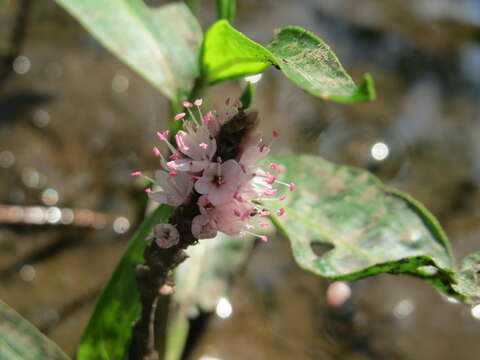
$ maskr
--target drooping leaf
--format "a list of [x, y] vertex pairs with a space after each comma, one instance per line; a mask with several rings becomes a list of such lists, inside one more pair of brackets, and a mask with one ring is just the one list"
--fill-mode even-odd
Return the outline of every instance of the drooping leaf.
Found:
[[231, 23], [233, 23], [235, 17], [236, 9], [236, 0], [218, 0], [216, 1], [217, 7], [218, 19], [225, 19], [229, 21]]
[[[312, 155], [275, 157], [269, 160], [286, 165], [286, 173], [281, 177], [283, 181], [295, 182], [297, 189], [283, 201], [270, 201], [269, 205], [275, 208], [283, 207], [287, 210], [282, 218], [273, 218], [276, 224], [290, 241], [294, 257], [299, 266], [318, 275], [334, 279], [353, 280], [380, 273], [404, 273], [425, 279], [447, 294], [468, 303], [476, 303], [480, 298], [473, 270], [478, 269], [480, 257], [478, 253], [464, 261], [463, 269], [458, 272], [447, 238], [435, 218], [420, 204], [406, 195], [387, 187], [366, 171], [346, 166], [339, 166]], [[328, 244], [333, 248], [323, 253], [318, 253], [318, 244]]]
[[273, 41], [266, 46], [276, 57], [280, 67], [286, 76], [300, 87], [313, 95], [324, 99], [348, 103], [375, 99], [375, 94], [372, 77], [367, 73], [358, 87], [346, 72], [333, 52], [320, 38], [300, 27], [289, 26], [280, 30], [276, 35]]
[[251, 40], [236, 30], [225, 20], [220, 20], [213, 24], [208, 30], [205, 35], [202, 54], [202, 71], [207, 83], [212, 84], [229, 79], [241, 77], [262, 72], [272, 65], [278, 68], [291, 80], [301, 88], [313, 95], [327, 100], [348, 103], [375, 99], [375, 91], [372, 78], [367, 73], [358, 87], [346, 72], [333, 52], [323, 41], [306, 30], [298, 27], [289, 26], [282, 29], [277, 33], [272, 41], [265, 47]]
[[161, 205], [145, 219], [133, 236], [127, 249], [99, 298], [93, 313], [83, 335], [77, 354], [77, 360], [106, 359], [122, 359], [128, 348], [131, 337], [131, 326], [140, 314], [139, 294], [136, 282], [135, 271], [136, 265], [143, 262], [143, 254], [146, 244], [145, 239], [149, 234], [155, 224], [167, 221], [171, 212], [171, 208], [165, 205]]
[[248, 236], [240, 239], [236, 239], [220, 233], [215, 239], [202, 240], [198, 244], [187, 249], [190, 258], [180, 265], [175, 274], [176, 291], [173, 298], [175, 303], [174, 310], [170, 314], [170, 327], [167, 347], [166, 360], [180, 360], [187, 339], [189, 328], [188, 318], [195, 317], [199, 310], [206, 312], [210, 312], [214, 310], [220, 298], [227, 296], [228, 291], [234, 275], [244, 263], [253, 246], [254, 239]]
[[4, 302], [0, 301], [0, 360], [69, 360], [69, 357], [61, 351], [59, 347], [50, 340], [31, 324], [17, 313]]
[[479, 286], [478, 275], [480, 271], [480, 251], [471, 254], [462, 260], [458, 274], [458, 284], [452, 286], [459, 292], [464, 295], [472, 301], [469, 302], [476, 303], [480, 303], [480, 288]]
[[156, 8], [148, 8], [142, 0], [55, 0], [73, 15], [90, 33], [119, 58], [139, 73], [154, 86], [170, 99], [174, 101], [186, 97], [193, 85], [194, 80], [199, 74], [197, 59], [201, 41], [201, 29], [196, 19], [184, 3], [179, 2]]

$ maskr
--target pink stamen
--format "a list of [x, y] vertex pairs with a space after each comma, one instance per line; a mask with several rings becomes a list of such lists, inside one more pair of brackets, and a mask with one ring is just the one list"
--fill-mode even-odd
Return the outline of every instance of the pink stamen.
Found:
[[267, 222], [260, 222], [259, 225], [263, 227], [265, 227], [269, 225], [269, 223]]
[[282, 201], [286, 199], [286, 197], [287, 196], [283, 195], [279, 197], [279, 200]]
[[276, 182], [277, 178], [273, 175], [269, 173], [266, 173], [265, 176], [267, 177], [266, 182], [271, 185]]
[[183, 137], [181, 133], [177, 133], [175, 136], [175, 138], [177, 145], [180, 149], [185, 149], [186, 147], [184, 142]]
[[175, 114], [174, 120], [178, 121], [179, 120], [185, 117], [187, 115], [185, 114], [187, 113], [183, 112], [181, 113], [180, 113], [176, 115]]
[[234, 215], [237, 215], [235, 216], [240, 217], [241, 216], [241, 212], [239, 210], [235, 209], [234, 210]]
[[135, 171], [133, 172], [129, 175], [136, 177], [141, 175], [143, 174], [139, 171]]
[[201, 106], [203, 102], [203, 100], [201, 99], [197, 99], [194, 101], [194, 105], [199, 106]]
[[269, 166], [269, 168], [273, 169], [275, 172], [279, 172], [280, 170], [280, 165], [279, 165], [275, 163], [271, 163]]
[[193, 180], [194, 181], [199, 179], [200, 177], [199, 176], [191, 175], [190, 176], [190, 180]]
[[176, 165], [175, 161], [170, 161], [166, 163], [167, 167], [170, 169], [176, 169], [177, 165]]
[[277, 194], [278, 192], [278, 190], [276, 189], [268, 189], [264, 191], [264, 195], [269, 196], [273, 196]]
[[208, 124], [213, 118], [213, 114], [210, 112], [208, 112], [203, 118], [203, 122], [205, 125], [209, 125]]
[[154, 155], [156, 156], [160, 156], [161, 154], [160, 150], [159, 150], [155, 145], [152, 149]]
[[273, 138], [278, 138], [280, 136], [278, 132], [274, 130], [273, 132], [272, 130], [272, 134]]
[[289, 189], [292, 193], [294, 191], [296, 187], [294, 183], [290, 183], [289, 185]]
[[209, 147], [208, 146], [207, 144], [202, 142], [202, 143], [199, 144], [199, 148], [200, 147], [205, 150]]
[[152, 189], [150, 188], [146, 188], [145, 191], [147, 193], [151, 193], [152, 191]]
[[260, 216], [262, 217], [266, 217], [270, 216], [270, 213], [267, 211], [262, 211], [261, 213], [260, 211]]
[[178, 153], [175, 153], [169, 156], [169, 159], [174, 160], [175, 160], [181, 157], [180, 153], [176, 152]]
[[172, 176], [177, 176], [178, 175], [177, 172], [173, 171], [169, 172], [169, 175]]
[[259, 236], [260, 240], [263, 242], [268, 242], [268, 237], [264, 235], [260, 235], [262, 236]]
[[192, 103], [191, 103], [187, 101], [183, 101], [182, 104], [183, 107], [187, 108], [191, 108], [193, 106]]
[[157, 132], [156, 135], [161, 139], [159, 140], [166, 141], [169, 134], [169, 130], [167, 130], [163, 132]]
[[281, 216], [285, 213], [285, 209], [284, 208], [280, 208], [282, 209], [279, 209], [276, 213], [277, 216]]

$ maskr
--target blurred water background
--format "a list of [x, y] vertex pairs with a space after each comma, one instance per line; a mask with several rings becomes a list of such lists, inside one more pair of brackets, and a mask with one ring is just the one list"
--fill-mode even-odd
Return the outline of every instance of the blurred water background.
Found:
[[[100, 46], [76, 21], [51, 1], [5, 0], [0, 2], [0, 214], [0, 298], [10, 304], [72, 355], [98, 294], [126, 246], [126, 242], [141, 219], [146, 200], [141, 185], [128, 176], [131, 170], [152, 169], [158, 164], [150, 153], [155, 131], [167, 127], [169, 105], [159, 93]], [[258, 42], [268, 43], [274, 29], [287, 25], [303, 26], [321, 37], [331, 46], [355, 80], [367, 71], [373, 75], [379, 97], [375, 102], [351, 105], [329, 104], [306, 94], [273, 69], [266, 72], [258, 83], [255, 105], [260, 111], [264, 130], [277, 129], [283, 137], [273, 145], [275, 153], [312, 152], [336, 162], [369, 169], [387, 183], [409, 193], [422, 202], [439, 218], [452, 242], [458, 259], [480, 247], [480, 2], [476, 0], [298, 0], [238, 0], [237, 28]], [[384, 275], [352, 283], [352, 298], [338, 309], [327, 305], [325, 293], [330, 282], [301, 271], [292, 260], [287, 242], [279, 238], [256, 248], [245, 270], [239, 276], [230, 297], [217, 307], [217, 315], [195, 322], [187, 358], [204, 360], [281, 359], [390, 359], [473, 359], [479, 351], [480, 314], [440, 296], [433, 287], [413, 278]], [[241, 93], [243, 81], [217, 85], [204, 95], [210, 104]], [[200, 16], [204, 27], [215, 21], [214, 1], [204, 1]], [[167, 2], [150, 0], [150, 6]]]

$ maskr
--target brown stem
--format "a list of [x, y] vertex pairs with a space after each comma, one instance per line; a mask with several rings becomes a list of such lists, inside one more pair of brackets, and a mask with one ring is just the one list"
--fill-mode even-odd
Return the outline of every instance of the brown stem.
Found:
[[180, 240], [178, 244], [167, 249], [160, 249], [154, 240], [145, 249], [144, 255], [145, 263], [137, 267], [137, 282], [139, 289], [142, 308], [141, 316], [134, 326], [133, 331], [132, 340], [129, 351], [129, 360], [159, 360], [159, 355], [156, 350], [158, 344], [155, 344], [162, 338], [155, 333], [155, 325], [156, 307], [162, 296], [169, 295], [168, 288], [174, 285], [171, 279], [171, 272], [175, 268], [188, 257], [184, 250], [189, 246], [195, 244], [198, 240], [191, 234], [191, 222], [194, 216], [198, 215], [198, 207], [195, 205], [187, 207], [181, 207], [177, 208], [172, 217], [170, 223], [176, 226], [180, 236]]

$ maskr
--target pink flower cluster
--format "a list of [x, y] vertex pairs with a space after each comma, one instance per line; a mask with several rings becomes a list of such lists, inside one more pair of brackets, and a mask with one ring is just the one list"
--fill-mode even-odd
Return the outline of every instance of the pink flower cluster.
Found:
[[[160, 157], [163, 169], [155, 172], [155, 182], [162, 190], [157, 192], [147, 189], [151, 199], [162, 204], [174, 206], [188, 205], [194, 200], [199, 208], [199, 215], [193, 218], [191, 229], [193, 235], [199, 239], [214, 238], [218, 231], [234, 237], [240, 237], [248, 234], [257, 236], [263, 241], [267, 241], [267, 236], [252, 233], [253, 226], [248, 222], [253, 216], [268, 217], [272, 211], [260, 203], [266, 200], [284, 200], [285, 196], [276, 197], [278, 190], [273, 186], [279, 184], [287, 186], [292, 192], [295, 188], [294, 184], [287, 184], [278, 180], [274, 173], [284, 171], [283, 167], [272, 162], [269, 166], [273, 173], [262, 169], [256, 164], [268, 155], [270, 149], [263, 141], [261, 136], [248, 134], [248, 138], [244, 140], [237, 156], [233, 159], [223, 159], [217, 156], [217, 141], [223, 125], [232, 119], [232, 114], [238, 111], [238, 103], [232, 106], [228, 114], [223, 118], [211, 111], [203, 115], [201, 110], [202, 100], [198, 99], [194, 103], [184, 102], [185, 112], [176, 115], [174, 119], [178, 121], [183, 120], [183, 129], [175, 135], [175, 147], [169, 140], [169, 130], [156, 133], [160, 140], [166, 143], [171, 152], [168, 158], [164, 157], [156, 146], [153, 150], [154, 154]], [[282, 208], [274, 212], [280, 217], [286, 211]], [[267, 226], [268, 222], [260, 221], [259, 226]], [[141, 172], [133, 172], [132, 176], [140, 176]], [[273, 137], [278, 137], [278, 132], [273, 132]], [[198, 114], [194, 114], [195, 107]], [[187, 121], [187, 112], [190, 116]]]

